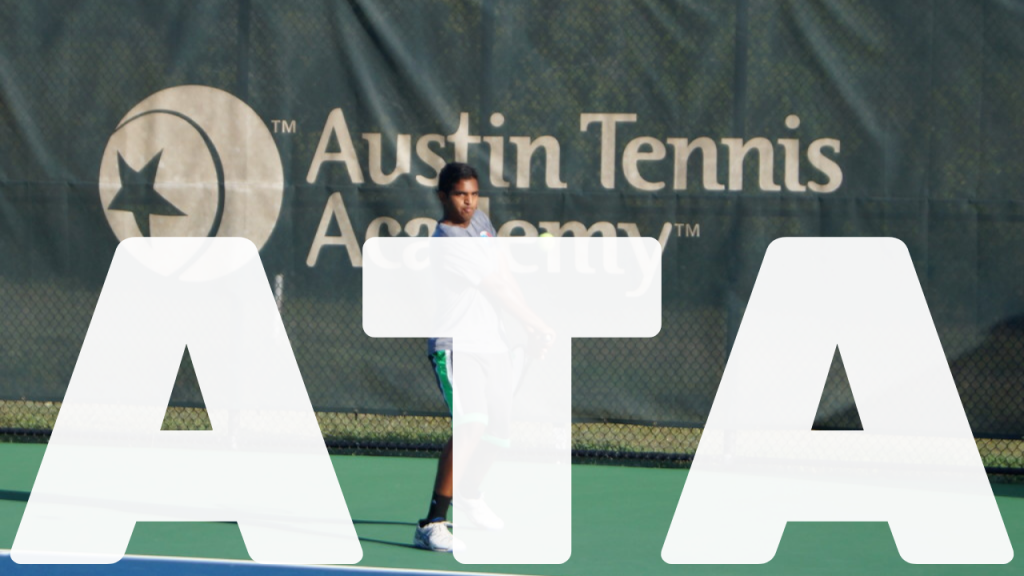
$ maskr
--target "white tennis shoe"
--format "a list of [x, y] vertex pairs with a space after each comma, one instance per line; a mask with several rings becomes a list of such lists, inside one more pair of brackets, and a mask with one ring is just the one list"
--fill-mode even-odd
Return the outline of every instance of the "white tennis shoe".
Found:
[[477, 499], [455, 498], [452, 505], [456, 510], [460, 520], [467, 519], [473, 524], [481, 528], [488, 530], [501, 530], [504, 526], [504, 522], [486, 503], [482, 498]]
[[463, 543], [454, 537], [449, 530], [450, 524], [444, 521], [438, 521], [417, 527], [414, 537], [414, 546], [423, 549], [440, 552], [452, 552], [456, 550], [460, 550], [464, 548]]

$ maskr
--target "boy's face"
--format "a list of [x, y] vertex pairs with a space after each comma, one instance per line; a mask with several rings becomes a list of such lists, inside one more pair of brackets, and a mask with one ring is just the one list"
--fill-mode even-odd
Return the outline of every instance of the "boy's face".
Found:
[[455, 225], [467, 226], [476, 210], [479, 198], [479, 189], [477, 180], [473, 178], [458, 181], [449, 194], [439, 192], [438, 195], [444, 209], [445, 219]]

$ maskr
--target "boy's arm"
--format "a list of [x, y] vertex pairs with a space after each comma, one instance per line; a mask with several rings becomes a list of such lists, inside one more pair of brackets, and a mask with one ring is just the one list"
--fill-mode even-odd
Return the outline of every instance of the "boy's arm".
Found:
[[481, 280], [480, 289], [497, 304], [503, 307], [516, 317], [524, 326], [529, 336], [538, 345], [539, 355], [543, 358], [556, 335], [554, 330], [530, 308], [520, 287], [511, 273], [504, 258], [500, 255], [497, 270]]

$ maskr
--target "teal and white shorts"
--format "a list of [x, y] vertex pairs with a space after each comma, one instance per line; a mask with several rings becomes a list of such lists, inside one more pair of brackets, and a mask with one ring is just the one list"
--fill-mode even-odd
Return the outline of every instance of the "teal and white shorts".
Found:
[[437, 383], [452, 416], [454, 427], [465, 424], [478, 423], [486, 426], [484, 440], [502, 446], [508, 446], [510, 434], [510, 410], [513, 399], [512, 364], [508, 353], [484, 354], [460, 352], [460, 359], [458, 376], [460, 385], [455, 385], [455, 371], [452, 350], [438, 350], [429, 355]]

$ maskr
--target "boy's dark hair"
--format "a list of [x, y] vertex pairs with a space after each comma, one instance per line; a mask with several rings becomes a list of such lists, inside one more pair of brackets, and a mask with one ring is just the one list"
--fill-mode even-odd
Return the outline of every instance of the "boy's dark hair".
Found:
[[438, 187], [438, 191], [447, 194], [449, 194], [457, 183], [463, 180], [470, 179], [480, 180], [475, 169], [469, 165], [464, 163], [453, 162], [445, 165], [439, 173]]

